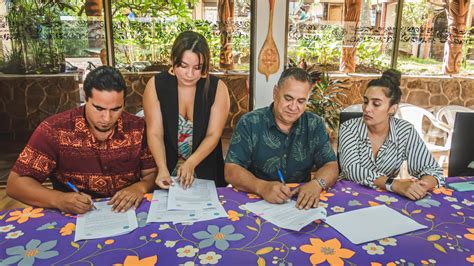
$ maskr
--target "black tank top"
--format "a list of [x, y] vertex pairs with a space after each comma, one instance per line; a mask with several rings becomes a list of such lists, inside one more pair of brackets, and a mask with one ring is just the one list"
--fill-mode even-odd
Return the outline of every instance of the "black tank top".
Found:
[[[178, 100], [178, 86], [176, 77], [165, 71], [155, 75], [155, 86], [161, 109], [164, 129], [164, 141], [166, 152], [166, 158], [168, 170], [171, 171], [175, 168], [178, 158], [178, 117], [179, 113]], [[209, 75], [208, 78], [202, 78], [198, 81], [194, 100], [192, 150], [196, 151], [206, 134], [208, 126], [212, 106], [214, 102], [216, 94], [219, 78]], [[224, 178], [224, 164], [221, 139], [216, 147], [195, 169], [196, 176], [201, 179], [214, 180], [217, 187], [222, 187], [227, 185]], [[208, 90], [207, 95], [204, 95], [204, 87], [208, 84]]]

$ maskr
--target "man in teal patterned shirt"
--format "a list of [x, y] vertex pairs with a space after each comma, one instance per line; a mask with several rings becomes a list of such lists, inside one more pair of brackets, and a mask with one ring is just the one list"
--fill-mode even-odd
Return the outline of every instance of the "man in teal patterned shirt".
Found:
[[[272, 203], [283, 203], [294, 195], [298, 194], [296, 207], [307, 209], [318, 206], [320, 192], [333, 184], [337, 181], [338, 169], [335, 154], [331, 146], [326, 132], [324, 120], [311, 112], [305, 111], [306, 104], [310, 95], [312, 82], [310, 75], [301, 68], [289, 68], [283, 72], [273, 91], [273, 102], [270, 106], [252, 111], [243, 116], [238, 123], [234, 131], [226, 159], [225, 170], [225, 179], [237, 189], [257, 194]], [[304, 183], [299, 188], [292, 191], [280, 181], [278, 174], [279, 169], [283, 175], [286, 183]], [[311, 180], [311, 170], [316, 168], [315, 178]]]

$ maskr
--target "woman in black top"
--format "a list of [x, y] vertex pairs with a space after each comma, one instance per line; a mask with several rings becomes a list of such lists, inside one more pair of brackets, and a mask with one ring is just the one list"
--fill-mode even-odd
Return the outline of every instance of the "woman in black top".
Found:
[[195, 177], [203, 179], [215, 180], [217, 186], [223, 186], [227, 185], [224, 179], [222, 147], [220, 140], [229, 111], [230, 103], [228, 91], [226, 85], [216, 77], [209, 75], [210, 57], [209, 47], [204, 37], [196, 32], [187, 31], [180, 34], [174, 42], [171, 53], [172, 66], [169, 71], [160, 73], [151, 78], [147, 84], [143, 97], [143, 102], [147, 131], [147, 138], [149, 146], [158, 167], [158, 174], [155, 181], [158, 186], [167, 189], [172, 182], [171, 176], [175, 175], [184, 188], [191, 186]]

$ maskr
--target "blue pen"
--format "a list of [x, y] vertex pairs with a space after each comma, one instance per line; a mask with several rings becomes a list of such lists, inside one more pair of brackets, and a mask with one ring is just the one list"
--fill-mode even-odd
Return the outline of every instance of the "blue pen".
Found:
[[283, 175], [280, 169], [278, 169], [278, 175], [280, 179], [280, 180], [284, 186], [285, 185], [286, 185], [284, 176]]
[[[76, 186], [71, 183], [68, 180], [66, 183], [71, 189], [77, 193], [81, 194], [81, 193]], [[97, 209], [93, 203], [93, 202], [92, 200], [92, 205], [93, 209], [97, 210]]]

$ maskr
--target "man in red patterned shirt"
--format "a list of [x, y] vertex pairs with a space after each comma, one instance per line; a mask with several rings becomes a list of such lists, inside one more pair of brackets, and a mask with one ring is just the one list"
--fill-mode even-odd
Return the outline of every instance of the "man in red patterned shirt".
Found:
[[[157, 169], [146, 142], [144, 119], [140, 118], [123, 111], [126, 92], [125, 82], [120, 72], [111, 67], [102, 66], [90, 72], [84, 83], [86, 102], [85, 106], [63, 112], [52, 116], [43, 121], [36, 129], [13, 167], [8, 179], [7, 194], [11, 197], [30, 205], [49, 208], [53, 208], [72, 213], [85, 213], [92, 208], [92, 197], [112, 197], [109, 203], [114, 211], [123, 212], [133, 206], [138, 207], [145, 193], [153, 191]], [[41, 185], [49, 177], [55, 189], [49, 189]], [[67, 186], [66, 181], [74, 184], [81, 192], [77, 193]]]

